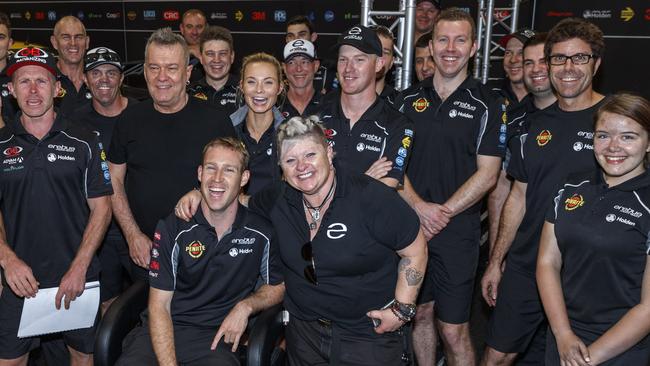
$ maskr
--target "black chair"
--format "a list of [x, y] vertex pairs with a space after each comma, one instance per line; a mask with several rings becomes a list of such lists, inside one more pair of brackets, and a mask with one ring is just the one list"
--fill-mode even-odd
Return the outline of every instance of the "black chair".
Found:
[[[140, 313], [147, 307], [148, 295], [148, 284], [141, 282], [136, 282], [114, 301], [100, 322], [96, 336], [94, 354], [94, 366], [113, 366], [122, 353], [122, 341], [126, 336], [140, 321]], [[279, 366], [284, 365], [284, 353], [278, 346], [279, 340], [283, 337], [284, 329], [282, 318], [282, 308], [279, 304], [258, 314], [248, 331], [248, 344], [242, 364], [253, 366]]]

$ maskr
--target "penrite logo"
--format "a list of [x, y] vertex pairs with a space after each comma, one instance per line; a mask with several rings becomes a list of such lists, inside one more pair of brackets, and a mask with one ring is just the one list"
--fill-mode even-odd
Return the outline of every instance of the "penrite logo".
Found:
[[251, 14], [251, 19], [254, 21], [265, 21], [266, 19], [266, 12], [264, 11], [253, 11]]
[[582, 196], [578, 194], [574, 194], [574, 195], [570, 197], [565, 200], [565, 210], [566, 210], [570, 211], [575, 209], [584, 205], [584, 200]]
[[163, 19], [167, 21], [177, 21], [180, 19], [180, 15], [178, 11], [174, 10], [168, 10], [163, 13]]
[[130, 21], [134, 21], [137, 17], [137, 13], [134, 11], [132, 10], [127, 12], [127, 17]]
[[544, 130], [540, 132], [540, 133], [536, 138], [537, 143], [540, 147], [544, 146], [552, 139], [552, 135], [550, 131], [548, 130]]

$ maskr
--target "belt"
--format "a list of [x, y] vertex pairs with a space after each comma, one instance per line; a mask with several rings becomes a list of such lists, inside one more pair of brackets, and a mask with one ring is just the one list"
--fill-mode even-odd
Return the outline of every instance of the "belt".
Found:
[[322, 318], [318, 318], [320, 319], [317, 319], [318, 324], [324, 327], [331, 327], [332, 325], [332, 321], [328, 319]]

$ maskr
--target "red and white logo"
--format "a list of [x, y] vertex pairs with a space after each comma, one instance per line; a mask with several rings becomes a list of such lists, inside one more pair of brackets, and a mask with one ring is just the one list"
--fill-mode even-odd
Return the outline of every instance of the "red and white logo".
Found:
[[12, 147], [6, 148], [3, 152], [4, 155], [10, 158], [18, 156], [23, 150], [23, 148], [19, 146], [14, 146]]
[[168, 10], [163, 13], [163, 19], [169, 21], [177, 21], [180, 19], [180, 15], [178, 11], [174, 10]]

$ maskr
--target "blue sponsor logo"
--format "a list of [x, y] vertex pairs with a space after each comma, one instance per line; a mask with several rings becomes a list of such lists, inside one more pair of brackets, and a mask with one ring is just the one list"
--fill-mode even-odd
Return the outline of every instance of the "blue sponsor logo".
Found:
[[316, 16], [314, 11], [312, 11], [307, 14], [307, 18], [312, 22], [314, 22], [316, 20]]
[[334, 17], [334, 12], [330, 10], [327, 10], [324, 14], [324, 18], [326, 22], [332, 22], [334, 20], [335, 16]]
[[57, 20], [56, 19], [56, 12], [52, 10], [48, 11], [48, 20], [53, 21]]
[[411, 137], [413, 137], [413, 131], [410, 129], [405, 129], [405, 135]]
[[499, 137], [499, 141], [501, 144], [505, 143], [506, 139], [506, 135], [504, 134], [500, 134]]
[[78, 19], [83, 20], [85, 17], [85, 15], [83, 11], [79, 11], [77, 14], [77, 18], [80, 18]]
[[102, 161], [101, 164], [101, 169], [104, 170], [108, 170], [109, 168], [108, 169], [108, 164], [104, 161]]
[[505, 133], [507, 129], [506, 125], [504, 124], [503, 123], [500, 127], [500, 131], [501, 133]]
[[106, 182], [110, 182], [111, 179], [110, 174], [108, 170], [105, 170], [103, 173], [104, 178]]
[[287, 15], [285, 10], [275, 10], [274, 14], [274, 18], [275, 22], [284, 22], [286, 21], [286, 17]]
[[404, 164], [404, 158], [400, 156], [398, 156], [397, 158], [396, 156], [395, 162], [397, 166], [402, 167]]
[[398, 155], [403, 158], [405, 158], [407, 156], [408, 152], [406, 148], [402, 147], [400, 147], [398, 151]]

